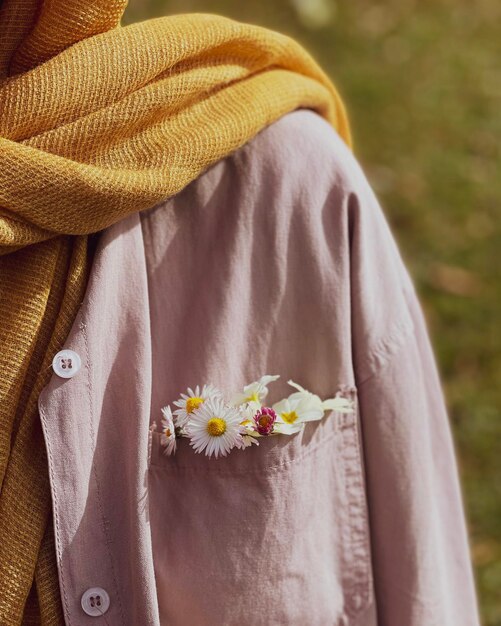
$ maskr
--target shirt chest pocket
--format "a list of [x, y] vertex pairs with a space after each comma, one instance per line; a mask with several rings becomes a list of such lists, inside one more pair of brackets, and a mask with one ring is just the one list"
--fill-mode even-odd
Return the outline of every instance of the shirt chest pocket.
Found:
[[153, 553], [160, 611], [167, 624], [183, 624], [183, 615], [189, 615], [191, 625], [234, 624], [256, 625], [285, 624], [291, 626], [344, 624], [372, 602], [372, 582], [367, 511], [360, 443], [357, 408], [354, 413], [326, 412], [322, 420], [307, 423], [303, 431], [294, 435], [276, 435], [260, 438], [259, 443], [243, 450], [232, 449], [226, 457], [210, 458], [193, 450], [185, 438], [180, 438], [175, 455], [164, 456], [159, 432], [152, 432], [150, 444], [149, 505]]

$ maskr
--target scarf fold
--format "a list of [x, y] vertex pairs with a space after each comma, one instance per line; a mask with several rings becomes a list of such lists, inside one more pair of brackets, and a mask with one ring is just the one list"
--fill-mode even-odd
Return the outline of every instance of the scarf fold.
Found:
[[330, 122], [351, 149], [352, 142], [346, 110], [335, 86], [308, 53], [295, 40], [273, 31], [210, 14], [188, 14], [158, 18], [123, 27], [119, 24], [127, 0], [0, 0], [0, 369], [0, 624], [65, 624], [59, 592], [47, 454], [36, 398], [50, 379], [52, 355], [63, 347], [86, 289], [91, 263], [89, 236], [138, 211], [145, 210], [180, 191], [212, 164], [231, 153], [281, 116], [297, 108], [312, 108]]

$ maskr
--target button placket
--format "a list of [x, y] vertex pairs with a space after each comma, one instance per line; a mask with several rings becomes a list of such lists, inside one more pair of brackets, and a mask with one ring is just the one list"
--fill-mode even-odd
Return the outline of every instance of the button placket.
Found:
[[[71, 398], [77, 398], [80, 410], [84, 400], [93, 401], [91, 396], [80, 392], [88, 387], [88, 374], [85, 364], [88, 360], [84, 343], [80, 336], [72, 334], [69, 338], [76, 349], [65, 348], [56, 353], [53, 357], [51, 365], [56, 378], [69, 379], [75, 377], [74, 385], [59, 384], [53, 379], [39, 396], [39, 409], [48, 452], [50, 468], [52, 497], [54, 506], [56, 545], [61, 546], [62, 536], [67, 542], [68, 532], [68, 521], [73, 521], [70, 516], [65, 516], [65, 503], [64, 496], [59, 496], [58, 487], [61, 483], [60, 476], [67, 474], [67, 461], [64, 455], [53, 454], [53, 447], [61, 446], [62, 441], [72, 442], [66, 427], [72, 428], [70, 419], [63, 422], [48, 419], [48, 413], [57, 414], [63, 404], [67, 406], [70, 414], [75, 407]], [[65, 610], [65, 618], [69, 624], [80, 624], [84, 616], [114, 619], [118, 604], [111, 605], [110, 593], [104, 587], [94, 586], [82, 591], [66, 581], [71, 580], [71, 576], [66, 578], [66, 572], [77, 569], [75, 557], [69, 550], [61, 550], [65, 556], [58, 565], [62, 581], [61, 593]], [[83, 567], [80, 571], [83, 578], [90, 582], [89, 576], [92, 572]], [[80, 426], [82, 438], [88, 435], [87, 427]], [[103, 554], [105, 544], [98, 543], [97, 551]], [[101, 569], [105, 572], [107, 563], [103, 561]]]

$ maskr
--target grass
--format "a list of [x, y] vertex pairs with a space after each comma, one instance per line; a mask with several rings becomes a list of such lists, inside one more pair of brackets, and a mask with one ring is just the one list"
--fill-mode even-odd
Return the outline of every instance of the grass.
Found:
[[501, 38], [499, 32], [501, 5], [497, 0], [420, 0], [389, 0], [377, 4], [366, 0], [256, 0], [251, 3], [236, 3], [229, 0], [180, 0], [171, 2], [130, 0], [124, 24], [153, 16], [196, 11], [218, 13], [285, 32], [299, 40], [313, 54], [335, 82], [346, 102], [354, 134], [355, 152], [380, 200], [420, 293], [441, 372], [458, 454], [484, 626], [501, 626], [501, 341], [499, 332], [501, 221], [501, 115]]

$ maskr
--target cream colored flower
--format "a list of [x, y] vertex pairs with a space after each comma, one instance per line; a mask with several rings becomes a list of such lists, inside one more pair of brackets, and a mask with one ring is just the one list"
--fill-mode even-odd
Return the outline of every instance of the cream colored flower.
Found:
[[176, 427], [184, 428], [191, 414], [210, 397], [222, 397], [221, 392], [211, 384], [204, 384], [201, 390], [198, 384], [193, 392], [190, 386], [187, 390], [188, 394], [181, 393], [181, 398], [173, 402], [178, 408], [174, 411]]
[[343, 413], [349, 413], [353, 411], [354, 407], [353, 402], [349, 399], [340, 396], [336, 396], [336, 397], [324, 400], [323, 405], [324, 410], [334, 410]]
[[269, 392], [267, 385], [281, 377], [278, 375], [264, 375], [258, 380], [243, 387], [243, 392], [238, 392], [233, 395], [230, 401], [230, 403], [236, 406], [248, 402], [253, 402], [260, 408], [262, 402]]
[[322, 402], [319, 397], [304, 390], [300, 392], [292, 394], [288, 397], [274, 404], [273, 408], [277, 414], [277, 419], [275, 427], [276, 431], [283, 434], [293, 434], [300, 431], [304, 426], [304, 422], [322, 419], [324, 413]]
[[289, 397], [290, 400], [294, 400], [297, 398], [308, 398], [322, 405], [322, 401], [319, 396], [307, 390], [297, 383], [289, 379], [288, 384], [292, 386], [299, 391], [292, 393]]
[[290, 395], [288, 399], [297, 398], [310, 398], [313, 402], [318, 403], [322, 406], [323, 410], [334, 410], [346, 413], [352, 412], [353, 408], [353, 402], [349, 399], [343, 397], [339, 395], [333, 398], [331, 398], [321, 401], [318, 395], [313, 394], [290, 379], [287, 383], [299, 390], [298, 391]]

